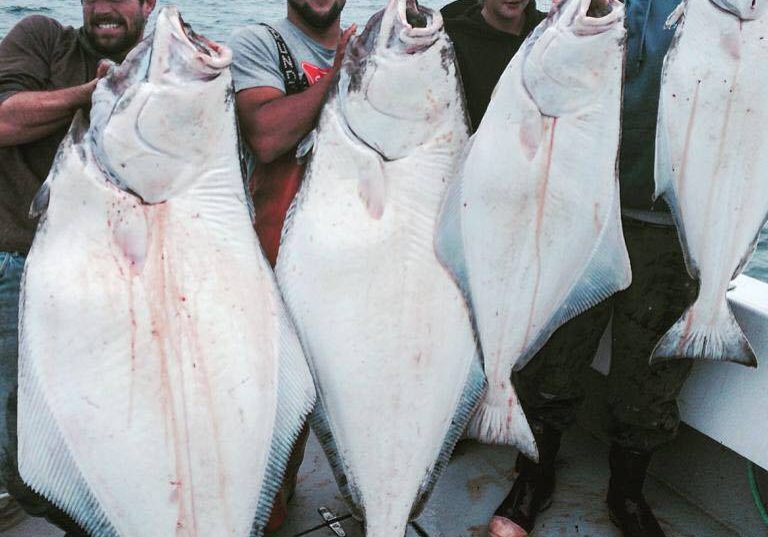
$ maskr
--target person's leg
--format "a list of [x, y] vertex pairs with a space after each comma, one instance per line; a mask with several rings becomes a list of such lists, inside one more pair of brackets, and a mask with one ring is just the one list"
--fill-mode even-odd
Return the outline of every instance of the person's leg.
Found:
[[513, 381], [527, 417], [532, 424], [542, 424], [562, 432], [575, 422], [577, 409], [585, 395], [582, 385], [577, 380], [583, 369], [591, 364], [595, 356], [602, 336], [611, 317], [611, 303], [608, 299], [564, 324], [552, 336], [544, 346], [522, 370], [513, 374]]
[[584, 390], [577, 380], [582, 369], [592, 362], [610, 316], [610, 304], [605, 302], [573, 319], [558, 329], [546, 344], [523, 370], [513, 375], [513, 381], [536, 440], [539, 453], [539, 461], [533, 461], [519, 453], [517, 460], [518, 476], [510, 492], [497, 509], [489, 524], [490, 537], [510, 537], [525, 535], [533, 529], [537, 514], [550, 506], [555, 483], [554, 464], [560, 445], [561, 434], [575, 421], [578, 406], [584, 398]]
[[612, 361], [608, 382], [612, 445], [610, 455], [611, 477], [608, 500], [611, 517], [627, 536], [654, 537], [664, 535], [643, 497], [642, 490], [648, 465], [653, 452], [676, 436], [680, 419], [677, 404], [677, 397], [693, 365], [689, 360], [670, 361], [651, 367], [649, 361], [653, 349], [658, 341], [696, 298], [697, 284], [687, 273], [675, 228], [642, 225], [629, 221], [624, 221], [625, 237], [632, 265], [633, 281], [630, 288], [616, 296], [614, 304]]
[[18, 369], [18, 313], [21, 277], [25, 260], [22, 255], [0, 252], [0, 466], [3, 480], [8, 491], [27, 513], [46, 518], [67, 532], [68, 537], [88, 537], [73, 520], [64, 513], [24, 484], [18, 473], [17, 464], [16, 409], [16, 392]]
[[[17, 337], [18, 315], [19, 282], [15, 275], [15, 269], [13, 265], [20, 262], [18, 258], [7, 252], [0, 252], [0, 468], [5, 467], [5, 461], [8, 456], [9, 437], [5, 417], [5, 412], [7, 401], [15, 386], [17, 374], [17, 352], [18, 342]], [[10, 528], [23, 518], [19, 516], [20, 506], [10, 495], [3, 500], [0, 510], [0, 530]], [[7, 494], [6, 480], [0, 475], [0, 494]]]

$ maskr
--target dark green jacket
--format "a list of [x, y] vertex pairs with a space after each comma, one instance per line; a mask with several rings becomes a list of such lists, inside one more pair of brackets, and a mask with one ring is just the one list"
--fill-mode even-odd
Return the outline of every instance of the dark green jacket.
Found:
[[534, 0], [530, 0], [525, 12], [526, 18], [525, 25], [520, 35], [509, 34], [498, 30], [487, 24], [481, 14], [481, 4], [476, 0], [457, 0], [440, 9], [444, 18], [446, 31], [453, 42], [473, 131], [477, 129], [488, 105], [497, 82], [510, 60], [536, 25], [544, 18], [545, 14], [536, 11]]

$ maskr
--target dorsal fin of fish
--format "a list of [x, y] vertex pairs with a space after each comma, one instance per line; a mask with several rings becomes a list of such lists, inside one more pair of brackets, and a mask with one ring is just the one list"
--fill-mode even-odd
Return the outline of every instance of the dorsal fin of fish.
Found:
[[487, 385], [483, 368], [479, 360], [473, 360], [470, 373], [450, 428], [445, 438], [440, 454], [428, 479], [422, 485], [410, 516], [411, 520], [417, 518], [421, 513], [437, 481], [447, 466], [456, 444], [461, 437], [485, 393]]
[[355, 518], [362, 520], [364, 516], [362, 507], [363, 503], [360, 493], [350, 482], [346, 475], [347, 469], [344, 464], [339, 448], [334, 438], [327, 411], [322, 398], [318, 398], [315, 408], [309, 418], [312, 430], [320, 443], [326, 456], [335, 478], [341, 495]]
[[[435, 237], [435, 249], [438, 259], [453, 277], [463, 294], [467, 303], [472, 304], [469, 286], [469, 279], [466, 264], [461, 227], [461, 203], [462, 185], [461, 174], [451, 179], [438, 218]], [[474, 137], [468, 143], [464, 153], [465, 157], [471, 147]]]
[[523, 368], [535, 355], [559, 327], [569, 320], [584, 312], [617, 292], [627, 288], [631, 282], [631, 272], [630, 263], [621, 228], [618, 189], [608, 217], [605, 222], [600, 236], [596, 242], [591, 257], [584, 270], [560, 308], [540, 332], [538, 337], [527, 345], [519, 360], [515, 365], [516, 370]]
[[[690, 253], [684, 223], [680, 215], [680, 211], [672, 179], [672, 165], [669, 153], [669, 143], [666, 137], [666, 131], [661, 124], [657, 130], [655, 149], [655, 189], [653, 201], [662, 198], [667, 205], [673, 218], [681, 245], [685, 264], [688, 272], [692, 278], [699, 279], [699, 269]], [[659, 105], [659, 117], [663, 117], [664, 107], [664, 99], [662, 95]]]
[[704, 359], [718, 361], [729, 361], [752, 367], [757, 367], [756, 355], [737, 322], [724, 296], [713, 319], [709, 316], [710, 307], [701, 305], [701, 301], [697, 300], [659, 341], [653, 351], [650, 360], [651, 365], [677, 359]]
[[[63, 511], [67, 512], [88, 534], [94, 537], [120, 537], [108, 518], [103, 507], [93, 494], [77, 466], [56, 420], [50, 408], [39, 376], [29, 371], [30, 363], [21, 359], [19, 366], [19, 391], [26, 392], [27, 396], [19, 398], [19, 414], [24, 416], [26, 429], [33, 432], [35, 436], [23, 435], [18, 437], [19, 473], [25, 483], [35, 491]], [[22, 347], [26, 344], [23, 338], [20, 343]], [[34, 441], [27, 441], [34, 437]]]
[[29, 218], [36, 218], [44, 215], [48, 207], [50, 198], [50, 182], [55, 175], [62, 161], [66, 154], [73, 150], [75, 146], [81, 143], [89, 127], [89, 122], [87, 117], [82, 110], [78, 110], [74, 117], [67, 134], [60, 145], [47, 179], [41, 186], [32, 201], [29, 212]]
[[252, 535], [257, 536], [261, 535], [269, 520], [275, 498], [282, 485], [287, 465], [295, 444], [309, 415], [314, 408], [316, 399], [314, 384], [298, 338], [292, 328], [293, 324], [281, 301], [280, 307], [281, 331], [279, 344], [280, 349], [279, 360], [277, 413], [264, 482], [255, 515]]
[[241, 127], [235, 115], [234, 123], [237, 134], [237, 139], [238, 159], [240, 166], [240, 170], [243, 186], [243, 199], [248, 209], [249, 215], [252, 225], [256, 225], [256, 215], [251, 189], [250, 175], [248, 172], [248, 165], [246, 156], [248, 153], [247, 144], [243, 135]]

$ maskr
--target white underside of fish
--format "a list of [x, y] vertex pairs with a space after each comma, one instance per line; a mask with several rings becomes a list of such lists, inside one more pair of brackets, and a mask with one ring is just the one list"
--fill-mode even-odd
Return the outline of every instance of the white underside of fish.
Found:
[[[299, 331], [318, 388], [319, 402], [312, 424], [325, 447], [344, 495], [358, 515], [365, 519], [367, 537], [404, 536], [409, 515], [417, 512], [442, 468], [484, 386], [467, 305], [459, 289], [435, 256], [433, 241], [439, 204], [467, 136], [466, 122], [451, 61], [448, 92], [453, 96], [447, 109], [436, 104], [437, 114], [430, 120], [412, 120], [417, 129], [429, 124], [432, 134], [428, 142], [411, 148], [405, 157], [387, 161], [352, 135], [345, 121], [338, 95], [325, 106], [318, 128], [314, 154], [284, 233], [276, 270], [280, 287]], [[347, 109], [365, 108], [374, 115], [366, 101], [353, 98]], [[435, 73], [445, 77], [438, 54]], [[369, 90], [369, 98], [384, 97], [376, 88]], [[382, 135], [395, 138], [403, 134], [393, 129]], [[386, 60], [377, 58], [379, 69], [387, 69]], [[409, 73], [420, 73], [416, 63]]]
[[688, 0], [685, 4], [683, 19], [665, 60], [662, 80], [656, 148], [656, 194], [664, 197], [672, 209], [681, 239], [689, 272], [700, 281], [699, 297], [694, 304], [660, 341], [653, 353], [653, 361], [680, 357], [725, 360], [756, 366], [755, 356], [727, 304], [726, 293], [730, 281], [739, 274], [751, 255], [759, 232], [768, 217], [768, 137], [765, 126], [768, 119], [765, 91], [768, 86], [768, 17], [765, 3], [748, 0], [721, 2], [728, 11], [709, 0]]
[[[193, 164], [199, 155], [207, 164], [169, 200], [151, 205], [109, 182], [93, 156], [90, 140], [77, 120], [46, 184], [51, 198], [27, 260], [21, 303], [19, 403], [19, 461], [21, 475], [27, 483], [69, 514], [93, 537], [241, 537], [259, 535], [266, 523], [293, 442], [314, 400], [314, 388], [296, 335], [286, 315], [273, 276], [252, 229], [239, 166], [233, 104], [224, 105], [229, 73], [223, 73], [208, 106], [221, 119], [209, 125], [214, 158], [179, 145], [178, 152]], [[182, 160], [169, 163], [167, 173], [187, 171]], [[130, 114], [134, 101], [115, 114]], [[127, 145], [131, 133], [122, 130]]]
[[[535, 443], [510, 379], [512, 369], [524, 366], [562, 323], [629, 284], [631, 271], [621, 231], [616, 163], [619, 135], [623, 49], [622, 7], [615, 2], [612, 13], [602, 19], [581, 20], [580, 34], [565, 23], [544, 22], [523, 46], [502, 75], [480, 127], [471, 140], [465, 163], [445, 203], [437, 251], [465, 288], [471, 301], [479, 332], [489, 389], [485, 400], [470, 424], [469, 435], [486, 442], [514, 444], [532, 459], [538, 456]], [[589, 1], [574, 0], [561, 6], [561, 22], [588, 5]]]

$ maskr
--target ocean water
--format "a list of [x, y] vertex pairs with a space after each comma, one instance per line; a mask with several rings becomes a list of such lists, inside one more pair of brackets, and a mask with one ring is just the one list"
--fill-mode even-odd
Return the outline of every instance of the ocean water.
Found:
[[[225, 40], [235, 28], [259, 22], [268, 22], [284, 16], [286, 11], [286, 0], [231, 0], [227, 2], [208, 0], [177, 0], [170, 2], [158, 0], [157, 6], [173, 4], [179, 8], [186, 22], [192, 25], [195, 31], [215, 40]], [[15, 23], [26, 15], [37, 13], [53, 17], [67, 25], [78, 26], [82, 23], [81, 3], [76, 0], [0, 0], [0, 37], [5, 35]], [[385, 0], [348, 0], [342, 16], [342, 22], [345, 26], [354, 23], [363, 26], [370, 16], [385, 5]], [[440, 8], [451, 0], [424, 0], [424, 5], [434, 8]]]
[[[176, 0], [173, 4], [179, 7], [186, 21], [191, 24], [196, 31], [216, 40], [226, 40], [233, 30], [238, 27], [258, 22], [275, 20], [285, 15], [286, 0], [237, 0], [226, 2], [210, 0]], [[80, 4], [77, 0], [0, 0], [0, 38], [4, 36], [14, 24], [24, 17], [31, 14], [43, 14], [54, 18], [67, 25], [78, 26], [82, 23], [82, 14]], [[371, 15], [386, 4], [385, 0], [348, 0], [342, 18], [343, 26], [356, 22], [361, 28]], [[768, 282], [768, 227], [761, 235], [756, 252], [746, 270], [747, 274], [762, 280]], [[451, 0], [423, 0], [422, 4], [434, 8], [440, 8]], [[539, 9], [545, 9], [550, 5], [550, 0], [539, 0]], [[158, 7], [167, 3], [159, 0]]]

